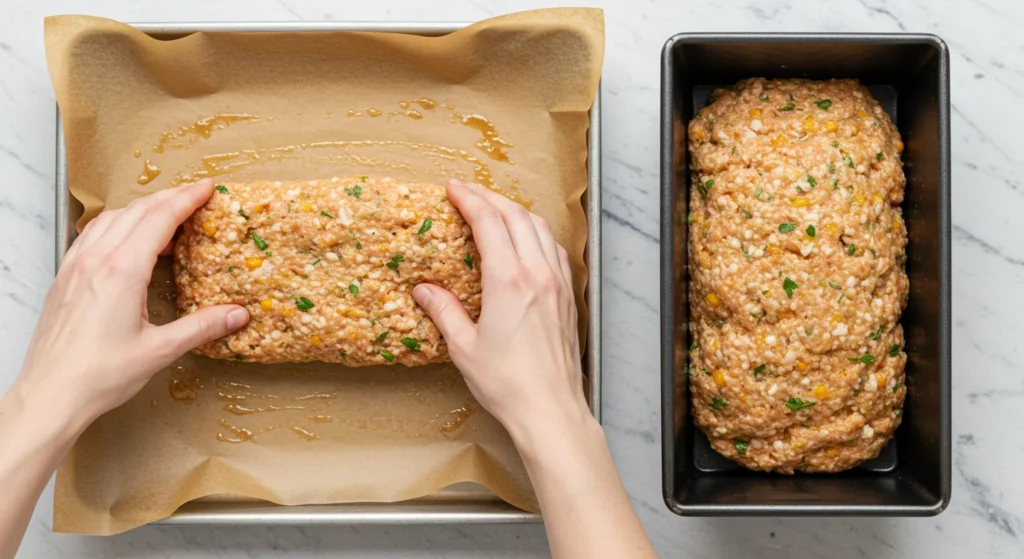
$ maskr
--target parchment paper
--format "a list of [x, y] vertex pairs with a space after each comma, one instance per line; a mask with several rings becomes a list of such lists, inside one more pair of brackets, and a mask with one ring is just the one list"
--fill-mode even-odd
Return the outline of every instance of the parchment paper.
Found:
[[[603, 57], [603, 16], [601, 10], [552, 9], [501, 16], [440, 38], [368, 33], [199, 33], [163, 42], [114, 21], [82, 16], [48, 17], [45, 26], [47, 59], [65, 128], [71, 192], [87, 210], [78, 228], [105, 208], [119, 208], [140, 196], [206, 175], [232, 180], [308, 179], [368, 174], [443, 183], [450, 177], [483, 182], [523, 203], [547, 219], [572, 260], [583, 325], [586, 225], [580, 198], [586, 186], [588, 111], [593, 103]], [[397, 501], [423, 496], [456, 482], [476, 481], [518, 507], [536, 512], [537, 503], [515, 448], [501, 426], [475, 403], [454, 366], [350, 369], [333, 365], [274, 366], [218, 361], [190, 355], [158, 374], [135, 399], [102, 417], [82, 436], [58, 471], [54, 511], [55, 531], [111, 535], [166, 516], [188, 500], [214, 495], [233, 495], [287, 504]], [[157, 323], [173, 319], [173, 292], [168, 262], [160, 262], [150, 289], [150, 315]]]

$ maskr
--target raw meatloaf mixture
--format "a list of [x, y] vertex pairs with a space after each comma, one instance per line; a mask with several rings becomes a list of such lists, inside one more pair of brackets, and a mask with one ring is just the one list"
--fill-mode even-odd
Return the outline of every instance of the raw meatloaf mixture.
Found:
[[785, 473], [842, 471], [878, 455], [901, 421], [905, 393], [903, 331], [898, 322], [910, 288], [904, 267], [907, 238], [901, 211], [905, 182], [900, 159], [903, 145], [896, 128], [866, 88], [851, 80], [818, 81], [749, 79], [714, 93], [712, 102], [688, 125], [693, 179], [690, 221], [691, 388], [695, 418], [717, 451], [751, 469]]
[[412, 299], [412, 288], [425, 281], [447, 288], [461, 300], [474, 320], [479, 316], [481, 288], [478, 253], [468, 225], [447, 198], [444, 187], [365, 177], [314, 181], [230, 183], [219, 184], [208, 203], [187, 220], [174, 252], [179, 315], [185, 315], [205, 306], [231, 303], [246, 306], [252, 321], [241, 331], [196, 350], [210, 357], [268, 363], [322, 361], [357, 366], [396, 363], [418, 365], [449, 360], [447, 348], [436, 327]]

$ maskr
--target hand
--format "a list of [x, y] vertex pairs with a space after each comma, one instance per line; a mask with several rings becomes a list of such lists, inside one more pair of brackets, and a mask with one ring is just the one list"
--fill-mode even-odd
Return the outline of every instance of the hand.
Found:
[[176, 227], [207, 201], [214, 188], [211, 179], [190, 185], [165, 190], [135, 201], [123, 209], [104, 212], [89, 223], [67, 253], [55, 281], [49, 291], [22, 370], [12, 390], [24, 402], [66, 411], [73, 430], [83, 430], [94, 418], [123, 403], [136, 394], [155, 373], [192, 348], [222, 337], [248, 323], [248, 312], [238, 305], [210, 306], [164, 326], [154, 326], [147, 321], [147, 287], [158, 257], [170, 244]]
[[546, 222], [520, 205], [481, 186], [451, 181], [448, 186], [448, 196], [470, 225], [480, 253], [483, 289], [480, 320], [474, 324], [458, 299], [443, 288], [430, 284], [421, 284], [414, 289], [413, 296], [435, 322], [447, 342], [452, 360], [463, 374], [475, 398], [503, 424], [517, 442], [536, 432], [567, 425], [582, 425], [592, 418], [583, 394], [576, 310], [570, 266], [566, 252], [555, 240]]

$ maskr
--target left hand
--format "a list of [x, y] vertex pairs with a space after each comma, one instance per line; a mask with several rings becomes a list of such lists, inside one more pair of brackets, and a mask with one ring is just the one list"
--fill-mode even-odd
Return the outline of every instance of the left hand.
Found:
[[132, 398], [156, 372], [195, 347], [222, 337], [245, 325], [250, 318], [245, 308], [235, 305], [210, 306], [164, 326], [153, 326], [147, 319], [147, 290], [157, 258], [171, 242], [176, 228], [209, 198], [215, 185], [208, 179], [190, 185], [164, 190], [137, 200], [122, 209], [104, 212], [90, 222], [68, 251], [47, 297], [21, 372], [12, 390], [27, 406], [62, 410], [72, 431], [80, 431], [100, 415]]

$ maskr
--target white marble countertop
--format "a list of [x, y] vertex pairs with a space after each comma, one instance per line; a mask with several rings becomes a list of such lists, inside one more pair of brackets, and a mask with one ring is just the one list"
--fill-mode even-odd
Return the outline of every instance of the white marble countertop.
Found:
[[[1009, 241], [1024, 236], [1024, 222], [1016, 212], [1024, 203], [1024, 184], [1013, 169], [1024, 167], [1017, 134], [1024, 125], [1024, 50], [1016, 24], [1024, 21], [1024, 4], [1011, 0], [829, 0], [683, 2], [670, 0], [592, 1], [606, 9], [607, 55], [604, 70], [604, 195], [605, 427], [627, 488], [654, 543], [664, 558], [769, 558], [1024, 557], [1024, 482], [1013, 472], [1024, 459], [1024, 363], [1013, 328], [1024, 310], [1024, 248]], [[661, 499], [658, 330], [659, 55], [663, 41], [678, 31], [741, 31], [930, 32], [945, 38], [951, 50], [953, 103], [954, 435], [953, 499], [948, 511], [929, 519], [684, 519], [669, 514]], [[0, 27], [0, 281], [0, 389], [5, 389], [15, 377], [53, 273], [54, 204], [54, 104], [43, 53], [42, 18], [49, 14], [86, 12], [127, 21], [334, 20], [393, 21], [466, 21], [550, 4], [543, 0], [481, 0], [346, 2], [326, 0], [264, 0], [147, 2], [38, 0], [31, 2], [5, 2]], [[511, 557], [547, 555], [546, 540], [541, 526], [245, 528], [233, 527], [146, 527], [112, 538], [78, 537], [51, 533], [52, 492], [48, 490], [36, 509], [20, 557], [155, 557], [172, 556], [262, 557], [347, 555], [365, 557]]]

